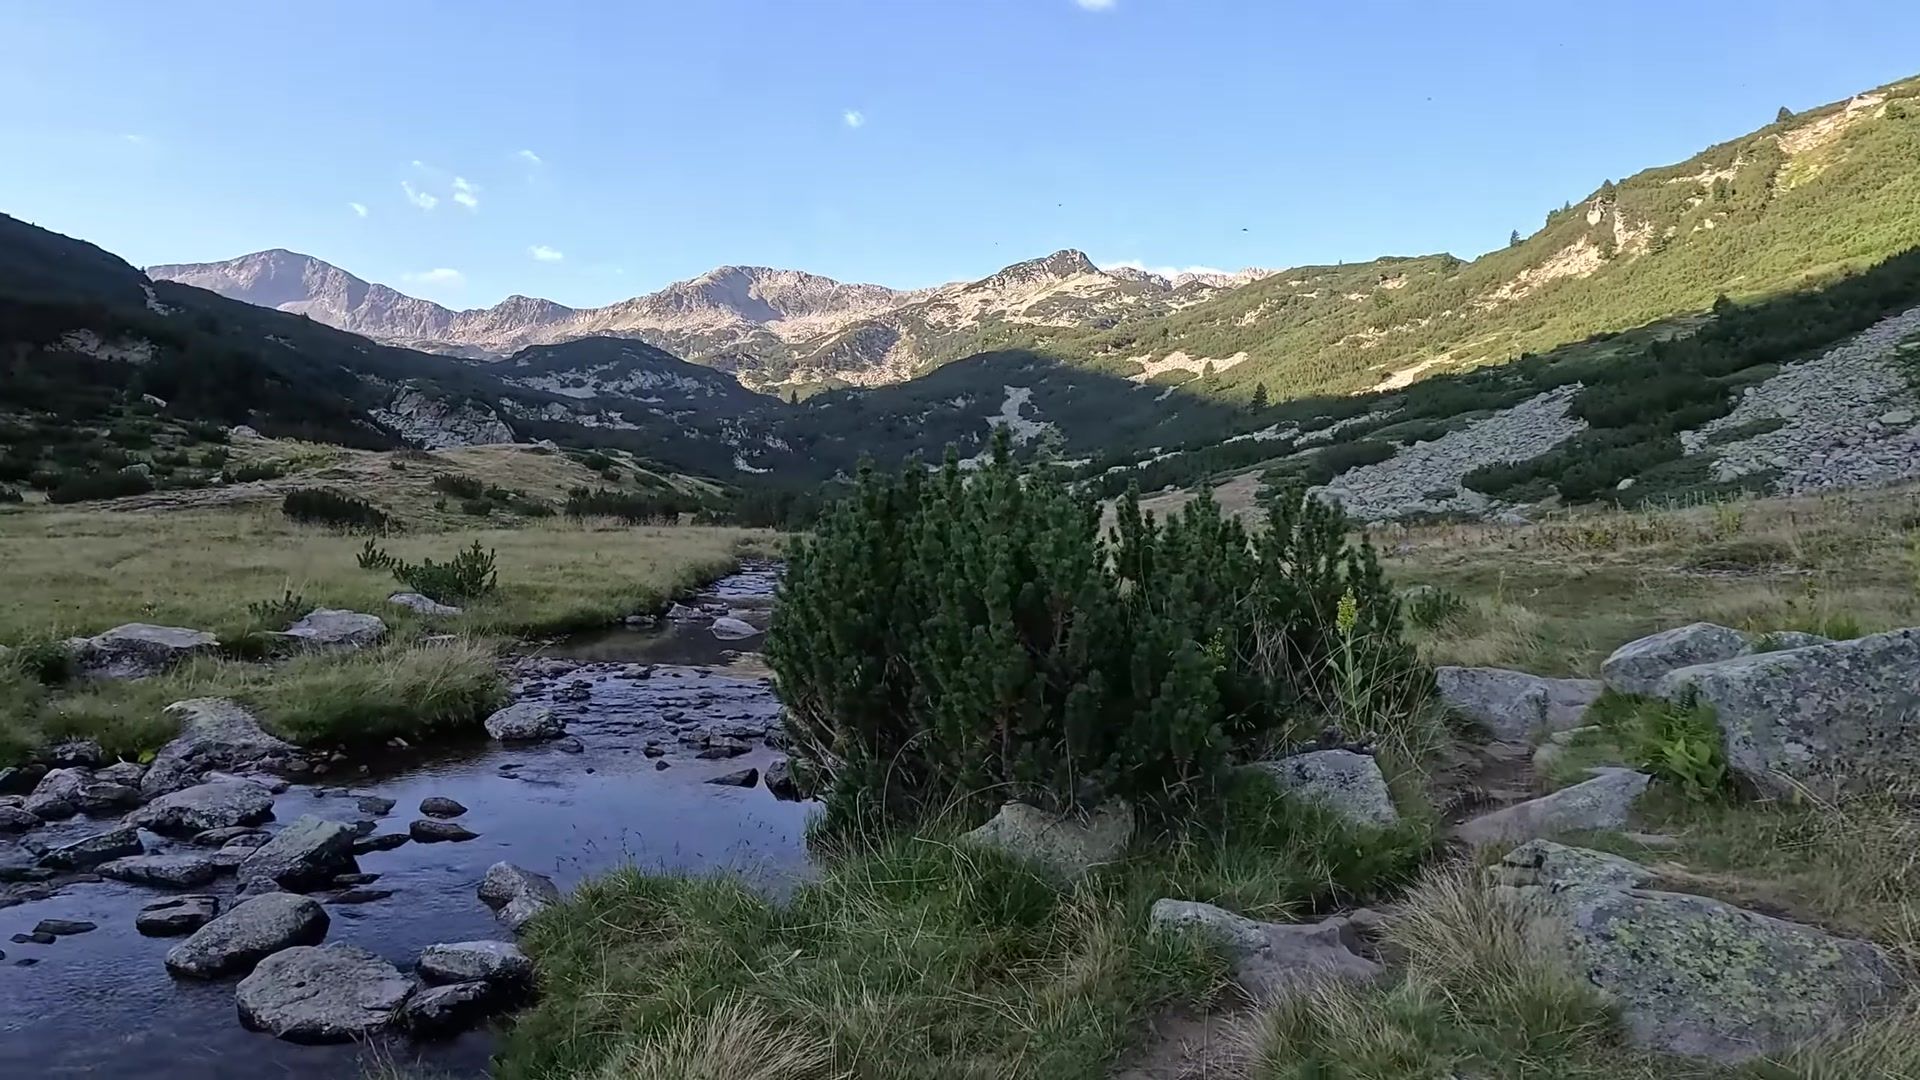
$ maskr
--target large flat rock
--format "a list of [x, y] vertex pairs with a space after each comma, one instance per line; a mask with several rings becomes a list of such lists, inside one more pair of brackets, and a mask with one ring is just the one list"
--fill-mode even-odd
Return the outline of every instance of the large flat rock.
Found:
[[236, 1000], [242, 1021], [247, 1027], [298, 1043], [333, 1043], [360, 1039], [386, 1029], [414, 989], [414, 984], [386, 960], [358, 946], [339, 943], [325, 946], [295, 946], [264, 958], [236, 989]]
[[280, 892], [267, 893], [242, 902], [206, 924], [166, 954], [165, 963], [170, 972], [182, 976], [210, 978], [249, 970], [263, 959], [285, 948], [319, 943], [326, 933], [330, 919], [318, 902], [306, 897]]

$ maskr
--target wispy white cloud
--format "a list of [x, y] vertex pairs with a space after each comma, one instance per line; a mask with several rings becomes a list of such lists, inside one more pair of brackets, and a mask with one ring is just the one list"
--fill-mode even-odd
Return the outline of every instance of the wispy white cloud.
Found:
[[131, 145], [145, 145], [151, 141], [149, 137], [143, 134], [133, 133], [126, 133], [119, 136], [123, 141]]
[[347, 204], [351, 211], [359, 218], [366, 218], [369, 213], [369, 209], [366, 205], [356, 201], [352, 201]]
[[479, 204], [478, 194], [480, 190], [479, 186], [474, 184], [459, 176], [455, 176], [452, 181], [452, 200], [471, 211], [476, 210]]
[[403, 274], [403, 281], [409, 284], [448, 289], [458, 289], [465, 285], [464, 275], [458, 270], [450, 268], [435, 268], [430, 270]]
[[862, 111], [851, 109], [843, 111], [843, 122], [848, 128], [858, 129], [866, 125], [867, 119]]
[[516, 156], [523, 161], [530, 165], [539, 166], [544, 164], [543, 160], [537, 153], [530, 149], [523, 149], [518, 151]]
[[528, 249], [531, 256], [534, 260], [542, 262], [558, 262], [564, 259], [564, 253], [547, 245], [533, 245]]
[[432, 211], [438, 204], [439, 200], [437, 196], [423, 190], [418, 189], [411, 181], [404, 180], [400, 183], [408, 201], [423, 211]]
[[1202, 265], [1192, 265], [1183, 267], [1171, 266], [1150, 266], [1137, 258], [1104, 264], [1105, 269], [1125, 268], [1142, 271], [1170, 279], [1186, 274], [1207, 275], [1221, 275], [1233, 273], [1233, 271]]
[[1115, 7], [1116, 0], [1074, 0], [1077, 6], [1084, 10], [1097, 12], [1110, 10]]

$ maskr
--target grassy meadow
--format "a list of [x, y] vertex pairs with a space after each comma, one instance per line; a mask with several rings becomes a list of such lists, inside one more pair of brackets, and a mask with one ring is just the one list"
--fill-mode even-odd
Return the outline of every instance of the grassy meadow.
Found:
[[[288, 470], [276, 479], [75, 506], [31, 505], [0, 511], [0, 644], [24, 648], [0, 663], [0, 763], [20, 759], [50, 739], [97, 737], [110, 752], [132, 756], [158, 748], [174, 729], [164, 705], [194, 696], [231, 695], [253, 706], [267, 725], [295, 742], [365, 743], [471, 725], [505, 693], [493, 659], [501, 640], [601, 625], [653, 609], [734, 567], [742, 553], [772, 551], [772, 534], [744, 529], [686, 526], [635, 527], [608, 519], [468, 515], [447, 509], [430, 478], [449, 471], [545, 499], [581, 484], [609, 482], [571, 457], [510, 447], [480, 447], [426, 454], [365, 452], [243, 439], [245, 454]], [[134, 621], [202, 629], [233, 642], [267, 626], [255, 605], [277, 605], [290, 594], [302, 608], [331, 607], [376, 613], [390, 625], [390, 641], [378, 647], [344, 655], [309, 655], [267, 663], [237, 648], [138, 683], [48, 684], [33, 670], [32, 655], [52, 642]], [[449, 618], [426, 618], [387, 602], [406, 587], [385, 570], [361, 569], [356, 558], [368, 537], [291, 522], [278, 509], [286, 489], [321, 486], [371, 499], [400, 524], [377, 545], [398, 558], [444, 560], [476, 542], [495, 554], [499, 587]], [[630, 462], [621, 462], [622, 479], [637, 484]]]

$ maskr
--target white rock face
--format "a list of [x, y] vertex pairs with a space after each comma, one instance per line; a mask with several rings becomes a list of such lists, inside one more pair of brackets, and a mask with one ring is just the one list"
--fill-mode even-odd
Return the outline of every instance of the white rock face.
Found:
[[413, 387], [403, 387], [397, 390], [387, 408], [370, 412], [375, 420], [409, 440], [429, 450], [457, 447], [513, 443], [516, 437], [511, 428], [490, 408], [472, 401], [454, 403], [430, 396]]
[[1482, 514], [1496, 508], [1492, 499], [1461, 486], [1463, 477], [1482, 466], [1528, 460], [1550, 450], [1586, 429], [1586, 421], [1568, 415], [1569, 406], [1583, 387], [1572, 383], [1544, 393], [1438, 439], [1403, 448], [1387, 461], [1348, 470], [1313, 493], [1344, 508], [1351, 517], [1364, 521], [1380, 521], [1417, 514], [1459, 513]]

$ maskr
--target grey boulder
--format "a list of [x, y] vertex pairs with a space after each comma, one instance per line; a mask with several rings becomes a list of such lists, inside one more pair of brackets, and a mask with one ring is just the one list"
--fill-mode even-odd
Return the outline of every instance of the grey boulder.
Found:
[[38, 860], [43, 867], [67, 870], [87, 869], [123, 857], [140, 855], [144, 849], [135, 828], [123, 825], [119, 827], [89, 836], [49, 850]]
[[459, 842], [476, 839], [478, 834], [456, 822], [431, 819], [418, 819], [410, 824], [408, 834], [413, 841], [420, 843]]
[[318, 649], [355, 649], [376, 644], [388, 634], [386, 624], [378, 616], [346, 610], [322, 608], [314, 610], [294, 624], [285, 632], [285, 636], [294, 639], [304, 647]]
[[1007, 802], [990, 821], [966, 834], [965, 839], [974, 844], [994, 849], [1034, 864], [1059, 877], [1071, 879], [1083, 876], [1095, 867], [1121, 859], [1132, 836], [1134, 822], [1131, 807], [1116, 800], [1085, 817], [1063, 817], [1020, 802]]
[[1666, 675], [1680, 668], [1721, 661], [1748, 654], [1753, 646], [1747, 636], [1740, 631], [1710, 623], [1700, 622], [1650, 635], [1620, 646], [1602, 664], [1602, 678], [1607, 687], [1620, 693], [1638, 695], [1653, 695]]
[[188, 888], [204, 885], [215, 877], [220, 868], [211, 856], [195, 854], [158, 854], [123, 857], [101, 864], [96, 871], [103, 877], [130, 883], [172, 888]]
[[1310, 924], [1284, 924], [1254, 921], [1208, 904], [1170, 899], [1157, 900], [1150, 911], [1150, 924], [1158, 930], [1201, 933], [1229, 956], [1233, 979], [1254, 1001], [1268, 1004], [1331, 982], [1363, 982], [1378, 978], [1383, 968], [1351, 949], [1347, 919], [1333, 918]]
[[318, 888], [330, 883], [335, 876], [356, 869], [351, 848], [358, 835], [353, 826], [305, 814], [266, 842], [256, 847], [237, 865], [239, 880], [250, 889], [283, 888], [294, 891]]
[[319, 903], [307, 897], [276, 891], [245, 900], [205, 925], [167, 953], [165, 961], [168, 970], [179, 976], [210, 978], [247, 970], [263, 959], [289, 947], [315, 944], [324, 938], [330, 920]]
[[218, 649], [218, 640], [213, 634], [191, 629], [130, 622], [89, 638], [75, 638], [68, 641], [78, 673], [85, 679], [135, 679], [153, 676], [194, 656], [211, 653]]
[[138, 789], [118, 783], [95, 781], [81, 786], [74, 799], [74, 804], [82, 813], [95, 814], [124, 810], [139, 805], [142, 799]]
[[292, 1042], [313, 1044], [352, 1041], [386, 1029], [414, 989], [413, 983], [386, 960], [357, 946], [339, 943], [326, 946], [295, 946], [267, 957], [238, 985], [235, 998], [244, 1025]]
[[1899, 970], [1878, 946], [1751, 911], [1708, 897], [1639, 888], [1654, 875], [1625, 859], [1577, 849], [1525, 845], [1509, 855], [1499, 868], [1503, 894], [1519, 905], [1543, 936], [1560, 943], [1577, 969], [1616, 1004], [1629, 1039], [1638, 1046], [1731, 1064], [1783, 1053], [1812, 1039], [1839, 1031], [1901, 993]]
[[722, 616], [714, 620], [709, 629], [713, 636], [721, 640], [741, 640], [759, 635], [762, 631], [743, 620], [729, 616]]
[[1524, 743], [1541, 731], [1552, 732], [1579, 725], [1585, 712], [1602, 691], [1601, 683], [1591, 680], [1546, 678], [1522, 672], [1494, 668], [1440, 667], [1435, 669], [1436, 689], [1443, 703], [1455, 712], [1485, 727], [1498, 741]]
[[420, 801], [419, 811], [428, 817], [441, 818], [454, 818], [465, 814], [468, 808], [454, 799], [442, 796], [430, 796]]
[[45, 774], [24, 801], [21, 808], [43, 820], [57, 820], [71, 817], [78, 812], [82, 789], [92, 780], [86, 770], [75, 768], [53, 769]]
[[1763, 793], [1784, 798], [1804, 784], [1824, 795], [1839, 791], [1896, 787], [1920, 770], [1920, 627], [1777, 652], [1761, 653], [1671, 671], [1659, 684], [1658, 695], [1673, 700], [1693, 700], [1710, 707], [1723, 735], [1729, 767]]
[[475, 981], [511, 985], [522, 985], [531, 982], [534, 972], [533, 962], [518, 945], [508, 941], [480, 940], [427, 946], [416, 966], [423, 979], [436, 984], [471, 982]]
[[179, 701], [167, 707], [166, 714], [180, 721], [180, 734], [160, 750], [141, 781], [142, 793], [151, 798], [195, 784], [204, 772], [248, 766], [271, 769], [291, 762], [299, 756], [297, 747], [264, 731], [255, 717], [238, 703], [222, 698], [199, 698]]
[[1299, 754], [1276, 760], [1256, 763], [1253, 767], [1271, 777], [1276, 786], [1302, 800], [1326, 807], [1352, 823], [1370, 826], [1386, 826], [1397, 822], [1398, 816], [1386, 779], [1372, 756], [1341, 749], [1330, 749]]
[[119, 784], [139, 789], [148, 767], [137, 762], [127, 761], [120, 761], [95, 770], [93, 775], [96, 781]]
[[408, 609], [424, 616], [437, 617], [445, 617], [461, 614], [462, 608], [444, 604], [418, 593], [402, 592], [389, 596], [389, 603]]
[[256, 824], [272, 816], [273, 794], [265, 788], [246, 781], [226, 780], [196, 785], [162, 795], [127, 816], [128, 823], [162, 834], [187, 837], [214, 829]]
[[519, 702], [497, 711], [485, 719], [484, 726], [490, 737], [504, 741], [535, 741], [557, 738], [565, 733], [565, 723], [551, 709], [533, 702]]
[[1475, 847], [1524, 841], [1563, 832], [1621, 828], [1627, 823], [1631, 810], [1648, 785], [1649, 775], [1625, 768], [1592, 769], [1592, 778], [1541, 797], [1509, 806], [1459, 824], [1455, 835]]
[[497, 862], [489, 868], [478, 888], [479, 899], [495, 912], [496, 918], [516, 932], [539, 913], [560, 900], [560, 893], [552, 879], [506, 862]]
[[0, 806], [0, 833], [15, 833], [24, 832], [39, 827], [43, 822], [40, 817], [22, 808], [13, 806]]
[[413, 994], [401, 1008], [399, 1023], [416, 1037], [433, 1038], [455, 1034], [473, 1027], [503, 1007], [507, 997], [500, 987], [485, 982], [471, 981], [430, 987]]
[[138, 932], [146, 936], [175, 936], [192, 933], [213, 920], [219, 913], [219, 898], [209, 895], [188, 895], [168, 898], [144, 906], [136, 916], [135, 925]]

